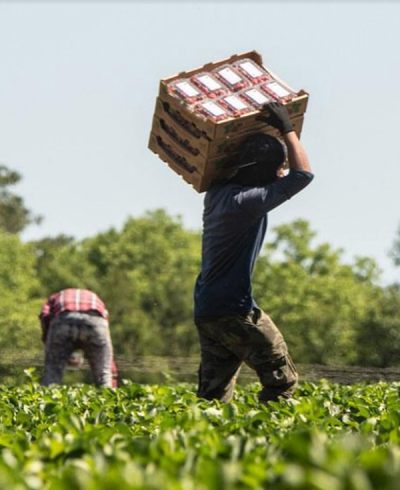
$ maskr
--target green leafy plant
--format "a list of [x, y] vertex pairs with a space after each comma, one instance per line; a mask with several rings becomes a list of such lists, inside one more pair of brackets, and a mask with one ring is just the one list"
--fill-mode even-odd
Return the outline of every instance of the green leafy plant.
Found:
[[400, 476], [400, 418], [399, 383], [345, 386], [323, 381], [317, 384], [305, 383], [300, 387], [294, 399], [264, 406], [258, 403], [256, 384], [238, 388], [234, 402], [225, 404], [198, 399], [194, 394], [192, 385], [140, 385], [128, 382], [119, 390], [99, 389], [86, 385], [43, 388], [32, 382], [16, 387], [0, 387], [0, 486], [5, 489], [107, 490], [112, 488], [158, 490], [236, 489], [369, 490], [397, 490]]

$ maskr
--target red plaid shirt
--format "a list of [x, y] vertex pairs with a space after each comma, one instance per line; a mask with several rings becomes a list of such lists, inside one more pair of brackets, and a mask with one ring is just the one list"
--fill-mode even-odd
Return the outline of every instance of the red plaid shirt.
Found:
[[50, 321], [64, 311], [71, 311], [82, 312], [95, 311], [99, 313], [103, 318], [108, 319], [108, 312], [102, 300], [94, 293], [88, 290], [71, 288], [69, 289], [65, 289], [50, 296], [42, 308], [39, 316], [43, 328], [47, 329], [50, 323]]

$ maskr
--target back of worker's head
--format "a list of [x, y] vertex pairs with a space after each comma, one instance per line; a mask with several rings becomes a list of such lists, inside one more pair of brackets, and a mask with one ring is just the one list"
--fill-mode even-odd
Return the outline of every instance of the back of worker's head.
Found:
[[233, 162], [238, 169], [230, 181], [236, 183], [247, 186], [259, 186], [268, 184], [274, 182], [277, 178], [277, 174], [278, 168], [285, 162], [285, 151], [282, 143], [277, 139], [269, 135], [262, 133], [254, 133], [246, 138], [240, 146], [238, 155]]

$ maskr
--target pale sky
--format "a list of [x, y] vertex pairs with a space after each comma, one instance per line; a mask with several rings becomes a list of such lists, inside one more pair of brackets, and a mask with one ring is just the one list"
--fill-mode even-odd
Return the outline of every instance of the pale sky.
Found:
[[162, 207], [173, 215], [181, 215], [185, 226], [192, 229], [200, 229], [203, 195], [198, 194], [146, 148], [160, 79], [234, 54], [255, 49], [263, 55], [264, 63], [295, 89], [305, 88], [311, 96], [301, 137], [315, 171], [315, 180], [304, 192], [270, 214], [270, 227], [301, 217], [306, 218], [317, 232], [317, 239], [344, 249], [348, 260], [357, 254], [375, 258], [383, 270], [385, 283], [399, 280], [400, 269], [395, 269], [387, 256], [400, 222], [399, 196], [400, 164], [398, 138], [400, 123], [400, 4], [396, 2], [197, 2], [0, 2], [0, 162], [20, 172], [25, 180], [17, 189], [31, 209], [45, 217], [42, 225], [28, 229], [23, 238], [30, 239], [63, 233], [82, 238], [115, 226], [119, 228], [129, 216], [138, 216], [149, 210]]

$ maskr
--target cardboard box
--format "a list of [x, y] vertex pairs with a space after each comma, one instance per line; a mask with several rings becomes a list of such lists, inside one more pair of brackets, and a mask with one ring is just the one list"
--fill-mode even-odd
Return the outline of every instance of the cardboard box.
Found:
[[[160, 80], [159, 94], [161, 101], [169, 105], [171, 111], [177, 111], [186, 119], [206, 135], [209, 139], [216, 139], [242, 131], [248, 131], [260, 125], [256, 118], [260, 112], [256, 110], [249, 114], [215, 123], [210, 120], [203, 119], [190, 110], [187, 105], [181, 100], [168, 93], [168, 84], [173, 81], [180, 78], [188, 78], [200, 72], [210, 72], [219, 66], [226, 64], [231, 64], [241, 59], [247, 58], [251, 59], [261, 66], [280, 84], [291, 92], [296, 92], [269, 69], [263, 66], [262, 57], [257, 51], [251, 51], [240, 54], [212, 63], [208, 63], [198, 68], [187, 71], [181, 72], [173, 76]], [[285, 104], [291, 117], [295, 117], [306, 113], [309, 94], [303, 90], [299, 90], [297, 94], [289, 103]]]
[[[213, 63], [208, 63], [198, 68], [171, 76], [160, 81], [160, 89], [156, 104], [149, 144], [149, 148], [168, 164], [170, 168], [180, 175], [199, 192], [203, 192], [214, 182], [226, 177], [227, 173], [225, 167], [235, 154], [239, 145], [248, 135], [259, 131], [278, 136], [277, 130], [258, 120], [259, 110], [255, 110], [250, 113], [216, 122], [196, 114], [184, 101], [169, 93], [168, 84], [175, 80], [182, 78], [186, 79], [200, 72], [210, 72], [219, 66], [233, 63], [244, 58], [248, 58], [260, 65], [281, 85], [289, 91], [294, 92], [288, 85], [263, 65], [261, 55], [255, 51], [251, 51], [233, 56]], [[300, 137], [308, 101], [308, 93], [301, 89], [292, 99], [285, 104], [298, 135]]]
[[[149, 143], [149, 149], [159, 156], [170, 168], [183, 177], [184, 180], [192, 185], [198, 192], [202, 192], [208, 189], [211, 184], [227, 177], [232, 171], [230, 164], [234, 159], [237, 154], [238, 147], [243, 140], [253, 133], [252, 131], [248, 133], [241, 133], [237, 138], [226, 138], [218, 141], [210, 142], [210, 151], [206, 154], [200, 152], [195, 155], [188, 148], [183, 146], [181, 142], [173, 137], [160, 123], [160, 120], [155, 116]], [[300, 133], [303, 122], [303, 117], [301, 116], [295, 120], [295, 126]], [[263, 132], [270, 134], [271, 128], [266, 126]]]
[[[179, 152], [185, 156], [187, 160], [197, 167], [202, 171], [208, 160], [217, 157], [227, 157], [238, 151], [238, 147], [244, 140], [247, 137], [255, 132], [254, 130], [239, 133], [235, 133], [231, 136], [215, 140], [211, 140], [201, 136], [197, 138], [174, 120], [168, 117], [159, 117], [160, 112], [156, 112], [153, 118], [152, 132], [158, 134], [162, 137], [175, 145], [179, 148]], [[265, 124], [261, 124], [257, 131], [280, 138], [279, 132], [274, 128]], [[292, 119], [294, 128], [298, 136], [300, 136], [303, 124], [303, 115]]]
[[[159, 98], [166, 109], [171, 113], [178, 114], [191, 125], [205, 136], [211, 140], [218, 139], [240, 132], [244, 132], [256, 129], [261, 126], [257, 118], [261, 112], [257, 110], [240, 117], [233, 117], [216, 123], [210, 120], [204, 119], [200, 117], [189, 109], [187, 105], [183, 103], [178, 99], [167, 92], [166, 88], [161, 85]], [[308, 95], [305, 91], [300, 91], [298, 96], [286, 105], [290, 116], [295, 117], [303, 115], [306, 111], [308, 100]]]
[[182, 177], [185, 181], [193, 186], [196, 191], [203, 192], [207, 190], [211, 184], [226, 177], [232, 171], [225, 169], [229, 159], [217, 157], [209, 160], [201, 167], [197, 167], [187, 160], [185, 156], [180, 153], [180, 149], [172, 142], [156, 133], [152, 132], [149, 141], [149, 149], [159, 156], [170, 168]]

